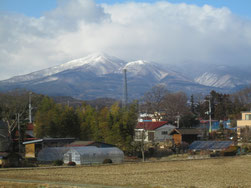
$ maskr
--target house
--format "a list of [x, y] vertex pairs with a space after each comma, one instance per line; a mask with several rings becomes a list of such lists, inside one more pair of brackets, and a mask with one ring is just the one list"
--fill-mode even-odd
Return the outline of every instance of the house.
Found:
[[77, 164], [100, 164], [104, 163], [109, 160], [112, 163], [122, 163], [124, 159], [124, 155], [123, 151], [116, 147], [113, 147], [99, 148], [95, 146], [87, 146], [85, 147], [70, 147], [68, 151], [64, 154], [64, 163], [74, 162]]
[[166, 118], [166, 113], [164, 112], [154, 112], [153, 114], [145, 113], [140, 113], [139, 115], [138, 122], [151, 122], [164, 121], [162, 120]]
[[166, 121], [161, 121], [157, 122], [138, 122], [138, 123], [135, 129], [135, 136], [134, 140], [137, 141], [142, 141], [143, 138], [145, 142], [159, 142], [171, 139], [171, 136], [169, 135], [170, 131], [177, 127], [173, 126], [175, 125], [168, 124], [168, 122]]
[[192, 128], [177, 128], [173, 129], [170, 133], [170, 135], [172, 135], [173, 140], [176, 145], [181, 144], [184, 142], [188, 143], [189, 144], [198, 139], [199, 131], [198, 129]]
[[22, 143], [25, 145], [25, 158], [36, 158], [38, 155], [39, 151], [43, 149], [43, 148], [50, 147], [62, 147], [75, 141], [77, 139], [73, 138], [46, 138], [42, 139], [39, 139], [30, 141], [26, 141]]
[[241, 120], [237, 120], [237, 134], [238, 138], [240, 138], [241, 130], [241, 129], [246, 127], [247, 125], [251, 130], [251, 111], [247, 112], [241, 112], [242, 116], [241, 114], [242, 119]]
[[[211, 126], [212, 131], [216, 131], [220, 129], [221, 127], [225, 129], [235, 130], [235, 128], [231, 127], [231, 121], [229, 120], [225, 121], [219, 120], [221, 121], [215, 120], [211, 120], [211, 124], [212, 128]], [[210, 121], [208, 120], [200, 120], [200, 127], [201, 129], [205, 129], [207, 132], [209, 129]]]

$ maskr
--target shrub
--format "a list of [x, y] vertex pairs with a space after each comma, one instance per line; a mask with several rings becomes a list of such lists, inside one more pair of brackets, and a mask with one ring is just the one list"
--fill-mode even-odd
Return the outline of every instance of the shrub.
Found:
[[228, 149], [221, 151], [221, 156], [233, 156], [237, 154], [238, 148], [237, 146], [230, 146]]
[[67, 165], [70, 166], [76, 166], [76, 163], [71, 161], [70, 162], [69, 161]]
[[61, 160], [55, 160], [53, 163], [54, 166], [61, 166], [65, 163]]
[[244, 152], [248, 152], [246, 153], [251, 152], [251, 145], [248, 145], [246, 144], [242, 146], [242, 150], [243, 148]]
[[38, 165], [35, 161], [23, 160], [22, 162], [21, 160], [20, 167], [37, 167]]
[[112, 163], [112, 160], [110, 159], [106, 159], [103, 161], [103, 165], [104, 164]]

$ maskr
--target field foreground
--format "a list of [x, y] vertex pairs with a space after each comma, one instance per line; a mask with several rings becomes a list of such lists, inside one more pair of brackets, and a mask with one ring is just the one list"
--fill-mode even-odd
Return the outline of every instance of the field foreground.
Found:
[[[0, 187], [37, 187], [42, 185], [43, 187], [92, 187], [92, 185], [115, 186], [120, 186], [142, 188], [142, 187], [151, 188], [180, 187], [229, 187], [233, 188], [238, 187], [251, 187], [251, 155], [246, 156], [219, 158], [215, 159], [180, 161], [158, 162], [135, 163], [116, 165], [86, 166], [81, 166], [65, 168], [58, 168], [44, 169], [40, 168], [15, 170], [13, 169], [0, 169]], [[51, 182], [54, 184], [49, 184]]]

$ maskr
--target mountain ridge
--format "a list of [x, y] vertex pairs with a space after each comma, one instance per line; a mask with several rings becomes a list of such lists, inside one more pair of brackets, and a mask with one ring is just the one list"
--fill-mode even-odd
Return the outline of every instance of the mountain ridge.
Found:
[[0, 91], [4, 91], [19, 88], [25, 88], [40, 93], [55, 96], [70, 96], [79, 99], [92, 99], [105, 97], [116, 98], [122, 98], [123, 94], [123, 69], [127, 69], [128, 79], [128, 90], [130, 99], [140, 98], [150, 89], [157, 84], [164, 84], [168, 90], [175, 92], [178, 91], [183, 91], [188, 94], [201, 93], [205, 94], [213, 90], [221, 92], [230, 92], [243, 85], [251, 83], [251, 78], [248, 77], [248, 74], [245, 75], [247, 79], [242, 81], [241, 74], [240, 72], [237, 73], [230, 68], [221, 70], [222, 66], [216, 70], [208, 70], [196, 77], [187, 77], [183, 72], [179, 72], [176, 70], [172, 70], [166, 66], [144, 60], [139, 60], [128, 62], [113, 56], [102, 53], [95, 53], [85, 57], [72, 60], [60, 65], [52, 67], [20, 76], [16, 76], [6, 80], [0, 81]]

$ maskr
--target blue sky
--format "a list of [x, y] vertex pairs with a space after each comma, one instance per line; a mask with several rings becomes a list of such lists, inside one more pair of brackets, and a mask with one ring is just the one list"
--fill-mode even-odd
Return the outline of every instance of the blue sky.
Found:
[[[32, 16], [37, 17], [41, 16], [44, 12], [54, 9], [57, 5], [57, 0], [0, 0], [0, 11], [11, 12], [21, 13], [26, 15], [27, 16]], [[230, 9], [233, 13], [245, 18], [251, 18], [251, 0], [168, 0], [168, 2], [174, 3], [178, 3], [195, 4], [199, 6], [204, 6], [202, 5], [207, 4], [213, 6], [217, 8], [226, 7]], [[128, 0], [94, 0], [98, 3], [104, 3], [111, 4], [124, 2], [128, 2]], [[156, 2], [156, 0], [134, 0], [134, 2]]]

